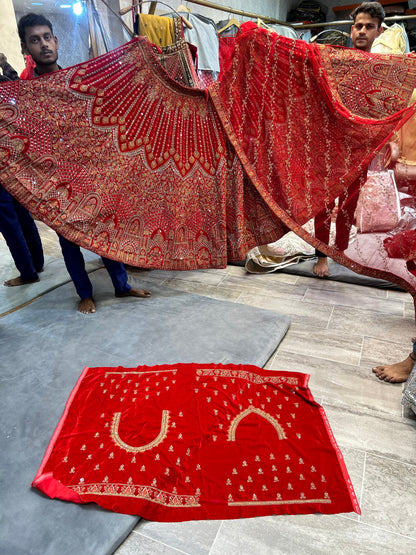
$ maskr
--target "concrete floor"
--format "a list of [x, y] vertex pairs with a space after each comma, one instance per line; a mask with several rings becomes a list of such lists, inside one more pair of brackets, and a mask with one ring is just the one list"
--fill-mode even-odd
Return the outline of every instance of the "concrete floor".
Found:
[[[415, 334], [414, 308], [410, 294], [280, 273], [258, 276], [246, 274], [243, 267], [230, 266], [224, 270], [193, 272], [172, 272], [146, 271], [146, 279], [156, 283], [222, 300], [247, 304], [290, 315], [292, 323], [286, 336], [265, 367], [270, 369], [298, 371], [310, 374], [310, 388], [317, 402], [323, 405], [336, 439], [343, 453], [363, 514], [282, 516], [224, 521], [198, 521], [179, 523], [158, 523], [141, 520], [127, 539], [116, 551], [116, 555], [161, 554], [223, 555], [248, 554], [380, 553], [399, 554], [416, 553], [416, 415], [401, 406], [402, 385], [393, 385], [381, 382], [372, 375], [371, 367], [379, 363], [402, 360], [411, 349], [411, 339]], [[59, 249], [54, 232], [40, 224], [46, 254], [59, 255]]]

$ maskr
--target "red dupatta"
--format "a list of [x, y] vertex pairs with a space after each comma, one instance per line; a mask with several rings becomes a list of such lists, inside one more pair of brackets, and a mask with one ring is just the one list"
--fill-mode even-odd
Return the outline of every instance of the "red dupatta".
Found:
[[[384, 240], [394, 231], [390, 229], [372, 233], [360, 233], [355, 227], [354, 213], [368, 167], [376, 155], [393, 134], [415, 113], [415, 106], [407, 107], [415, 85], [415, 56], [371, 54], [348, 48], [324, 46], [291, 40], [247, 23], [242, 26], [233, 54], [225, 65], [218, 82], [210, 88], [211, 96], [225, 129], [247, 172], [262, 197], [285, 224], [309, 243], [355, 271], [397, 283], [414, 295], [416, 280], [406, 267], [403, 259], [389, 257]], [[337, 214], [333, 202], [338, 198], [340, 217], [336, 225]], [[354, 241], [347, 245], [350, 231]], [[338, 245], [334, 235], [338, 226]]]

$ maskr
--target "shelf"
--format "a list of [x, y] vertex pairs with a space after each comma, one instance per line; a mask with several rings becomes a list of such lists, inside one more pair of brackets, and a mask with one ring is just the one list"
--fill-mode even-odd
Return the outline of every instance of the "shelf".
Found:
[[[355, 4], [353, 4], [333, 7], [332, 9], [334, 13], [346, 11], [352, 11], [361, 4], [359, 3]], [[406, 9], [407, 7], [408, 1], [398, 0], [378, 0], [379, 3], [385, 6], [395, 5], [396, 4], [400, 4], [405, 5]]]

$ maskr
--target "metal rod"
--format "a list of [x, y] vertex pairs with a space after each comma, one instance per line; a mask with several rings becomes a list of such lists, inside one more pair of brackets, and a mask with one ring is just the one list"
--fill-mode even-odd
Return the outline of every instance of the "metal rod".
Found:
[[[189, 2], [200, 5], [205, 7], [239, 15], [253, 19], [260, 19], [266, 23], [280, 24], [291, 27], [294, 26], [290, 23], [284, 22], [271, 17], [248, 12], [225, 6], [222, 6], [218, 4], [204, 0], [186, 0]], [[120, 10], [120, 14], [123, 15], [132, 9], [131, 8], [143, 3], [146, 3], [153, 0], [143, 0], [141, 3], [140, 0], [132, 1], [132, 5], [128, 8], [124, 8]], [[158, 3], [164, 4], [164, 2], [160, 2]], [[171, 8], [176, 14], [177, 12]]]
[[[162, 4], [166, 6], [179, 17], [181, 18], [183, 22], [189, 29], [193, 29], [193, 25], [183, 16], [177, 11], [168, 4], [162, 1], [158, 0], [155, 3], [155, 0], [139, 0], [136, 2], [133, 1], [131, 7], [124, 8], [119, 11], [120, 16], [122, 16], [129, 12], [134, 8], [145, 3], [149, 3], [151, 4], [150, 8], [157, 3]], [[150, 9], [149, 13], [150, 15]]]
[[[341, 20], [337, 21], [335, 20], [330, 22], [312, 23], [304, 23], [306, 24], [301, 23], [297, 24], [298, 23], [292, 23], [291, 26], [295, 29], [312, 28], [325, 27], [330, 26], [335, 27], [339, 25], [346, 25], [350, 26], [353, 25], [353, 20]], [[391, 16], [384, 19], [385, 23], [387, 21], [392, 22], [406, 20], [411, 19], [415, 19], [416, 15], [409, 15], [405, 16]], [[192, 1], [194, 0], [187, 0]]]
[[[251, 19], [260, 19], [266, 23], [278, 24], [293, 28], [294, 29], [303, 29], [325, 27], [332, 27], [340, 25], [344, 26], [345, 25], [351, 26], [353, 24], [352, 20], [348, 20], [332, 21], [316, 23], [299, 23], [282, 21], [271, 17], [243, 11], [231, 7], [223, 6], [207, 0], [186, 0], [189, 2], [209, 8], [247, 17]], [[411, 19], [415, 19], [416, 15], [406, 15], [404, 16], [394, 16], [386, 17], [384, 21], [391, 22], [406, 20]], [[141, 3], [146, 3], [153, 0], [144, 0], [140, 3], [140, 0], [133, 0], [131, 7], [120, 10], [120, 14], [122, 15]]]

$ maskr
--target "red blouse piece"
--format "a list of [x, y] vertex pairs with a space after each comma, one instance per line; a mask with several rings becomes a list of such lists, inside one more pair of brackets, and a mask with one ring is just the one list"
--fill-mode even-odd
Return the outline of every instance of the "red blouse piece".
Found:
[[32, 485], [49, 496], [80, 503], [94, 502], [107, 509], [158, 521], [175, 521], [199, 519], [225, 519], [275, 514], [360, 512], [351, 482], [322, 407], [315, 402], [307, 386], [309, 376], [301, 373], [268, 371], [249, 365], [179, 364], [132, 368], [86, 368], [71, 395]]

